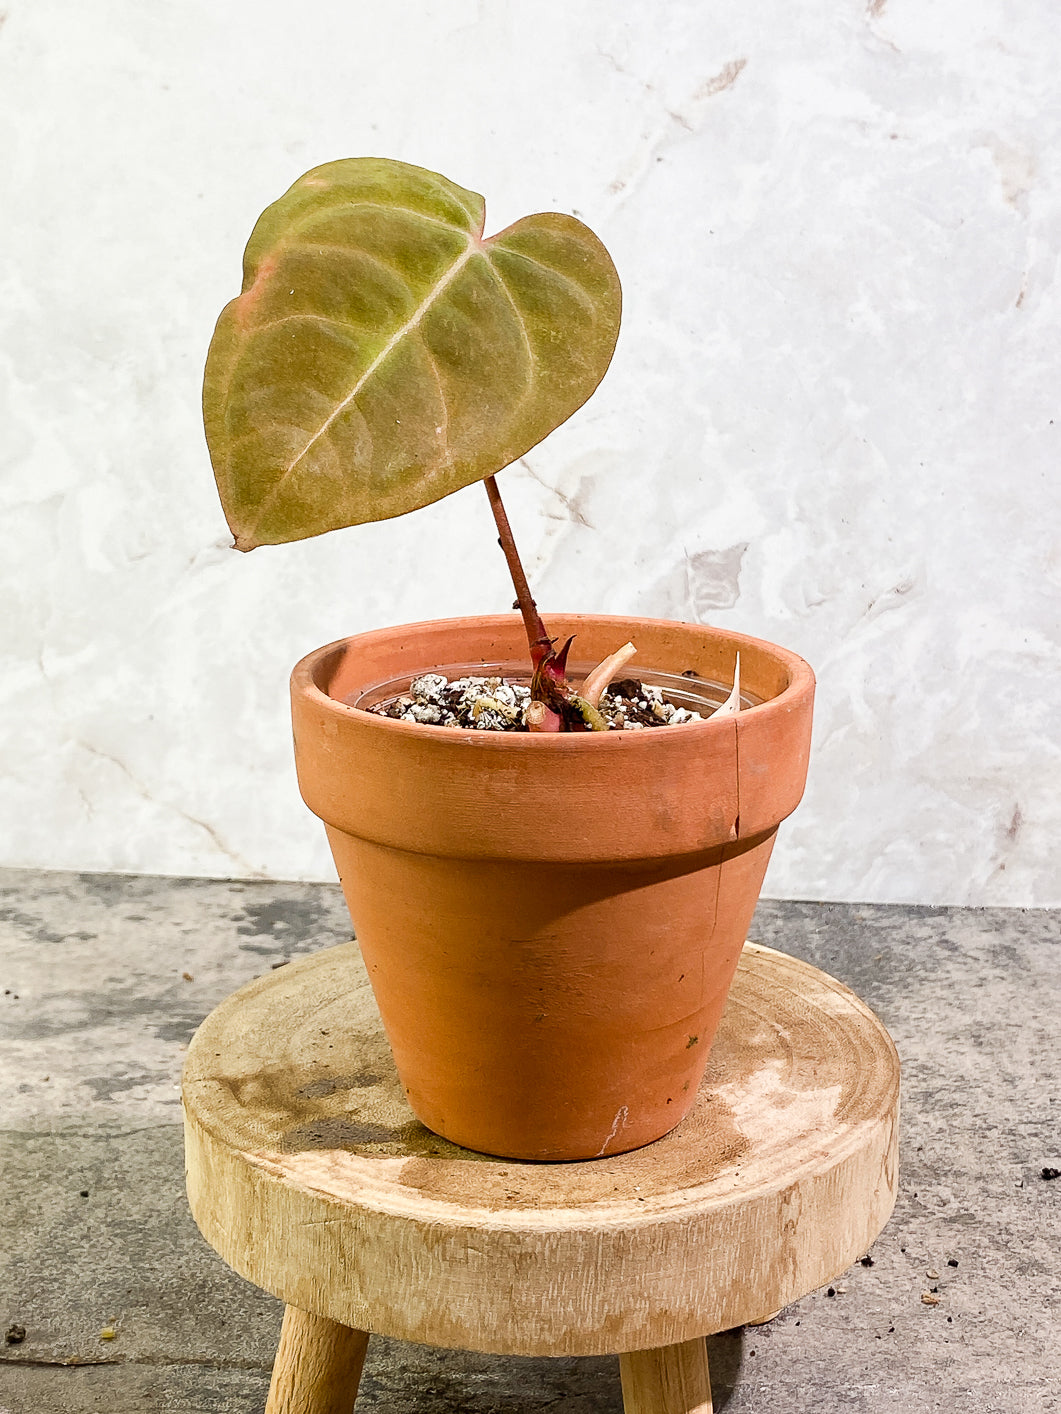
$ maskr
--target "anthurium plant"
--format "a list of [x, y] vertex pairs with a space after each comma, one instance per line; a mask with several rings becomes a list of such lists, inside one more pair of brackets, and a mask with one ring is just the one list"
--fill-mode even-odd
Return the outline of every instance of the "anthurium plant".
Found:
[[626, 644], [575, 690], [565, 676], [570, 640], [558, 648], [537, 613], [494, 475], [523, 456], [588, 400], [609, 366], [619, 330], [621, 294], [617, 272], [602, 242], [578, 219], [560, 212], [528, 215], [494, 236], [484, 237], [485, 200], [434, 172], [396, 161], [355, 157], [309, 170], [259, 218], [245, 251], [242, 292], [222, 311], [210, 346], [202, 395], [206, 434], [223, 507], [238, 549], [247, 551], [410, 512], [480, 480], [484, 482], [525, 625], [533, 674], [526, 724], [533, 731], [608, 729], [597, 706], [602, 690], [634, 650]]

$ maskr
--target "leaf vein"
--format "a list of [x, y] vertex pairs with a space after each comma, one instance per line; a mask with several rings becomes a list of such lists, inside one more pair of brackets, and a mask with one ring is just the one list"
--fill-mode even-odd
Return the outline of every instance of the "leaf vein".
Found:
[[563, 283], [569, 285], [580, 297], [581, 302], [592, 305], [593, 301], [585, 287], [572, 277], [558, 270], [553, 266], [522, 251], [503, 245], [492, 246], [491, 242], [487, 241], [483, 243], [488, 252], [493, 248], [507, 255], [522, 259], [541, 268]]
[[323, 324], [335, 325], [344, 330], [352, 330], [358, 327], [348, 320], [311, 310], [296, 312], [254, 325], [247, 331], [248, 339], [291, 322], [308, 320]]
[[369, 201], [346, 201], [332, 207], [316, 208], [290, 223], [288, 230], [293, 233], [302, 234], [317, 220], [323, 221], [348, 211], [357, 210], [370, 210], [382, 213], [399, 212], [430, 224], [455, 235], [468, 235], [468, 229], [442, 219], [430, 216], [412, 207], [395, 203], [381, 203]]
[[286, 481], [318, 441], [327, 434], [332, 425], [351, 405], [367, 382], [393, 350], [410, 331], [418, 328], [424, 315], [480, 248], [479, 241], [469, 239], [465, 249], [404, 323], [397, 328], [380, 351], [357, 379], [350, 391], [337, 405], [316, 431], [311, 435], [303, 448], [288, 464], [272, 489], [261, 503], [256, 526], [277, 497]]
[[488, 259], [487, 263], [496, 281], [503, 291], [514, 313], [521, 332], [527, 356], [530, 374], [530, 383], [534, 381], [536, 359], [534, 350], [523, 313], [517, 304], [501, 272], [497, 270], [492, 261]]

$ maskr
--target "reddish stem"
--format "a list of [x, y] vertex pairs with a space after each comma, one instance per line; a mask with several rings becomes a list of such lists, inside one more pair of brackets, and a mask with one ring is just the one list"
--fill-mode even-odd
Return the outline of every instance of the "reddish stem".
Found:
[[533, 668], [537, 670], [551, 651], [552, 642], [538, 613], [519, 555], [495, 478], [492, 474], [484, 482], [497, 529], [499, 542], [504, 553], [515, 590], [517, 602], [525, 625]]

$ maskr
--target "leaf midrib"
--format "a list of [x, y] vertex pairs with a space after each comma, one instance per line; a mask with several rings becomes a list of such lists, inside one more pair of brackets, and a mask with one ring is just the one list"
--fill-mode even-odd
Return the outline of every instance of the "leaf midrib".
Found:
[[467, 246], [405, 322], [396, 329], [379, 352], [358, 378], [353, 388], [337, 405], [297, 455], [288, 464], [268, 494], [263, 500], [254, 524], [254, 530], [259, 525], [292, 473], [333, 424], [353, 403], [369, 379], [404, 337], [418, 326], [429, 309], [475, 254], [485, 254], [482, 243], [474, 238], [469, 238]]

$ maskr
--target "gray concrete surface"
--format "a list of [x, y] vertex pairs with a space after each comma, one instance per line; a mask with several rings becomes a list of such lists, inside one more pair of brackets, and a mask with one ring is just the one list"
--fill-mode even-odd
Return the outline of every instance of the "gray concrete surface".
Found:
[[[0, 871], [3, 974], [0, 1016], [3, 1326], [25, 1326], [25, 1340], [0, 1346], [0, 1414], [170, 1414], [248, 1414], [262, 1409], [280, 1316], [279, 1305], [229, 1272], [200, 1238], [185, 1208], [177, 1083], [183, 1051], [200, 1018], [234, 987], [284, 960], [350, 936], [342, 900], [334, 887]], [[762, 903], [750, 936], [821, 965], [856, 989], [878, 1012], [894, 1034], [904, 1063], [902, 1193], [896, 1215], [872, 1251], [873, 1266], [857, 1265], [828, 1292], [813, 1293], [765, 1327], [727, 1333], [710, 1341], [717, 1406], [728, 1413], [962, 1411], [966, 1414], [1033, 1414], [1061, 1410], [1061, 1180], [1042, 1179], [1042, 1169], [1061, 1167], [1061, 918], [1056, 912]], [[381, 1414], [516, 1413], [620, 1414], [617, 1361], [501, 1359], [374, 1340], [359, 1408]], [[920, 1294], [936, 1287], [940, 1304], [924, 1306]]]

